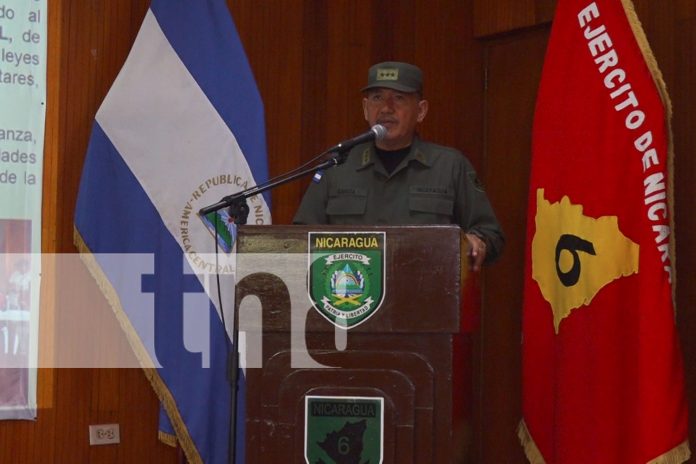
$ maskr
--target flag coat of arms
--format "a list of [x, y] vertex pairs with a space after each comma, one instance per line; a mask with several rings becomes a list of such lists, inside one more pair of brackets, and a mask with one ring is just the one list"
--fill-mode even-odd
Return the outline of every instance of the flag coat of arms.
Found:
[[[225, 215], [205, 221], [196, 214], [200, 208], [216, 202], [222, 197], [267, 180], [267, 173], [263, 106], [239, 38], [224, 0], [153, 0], [129, 56], [97, 113], [86, 158], [76, 208], [75, 241], [90, 269], [110, 301], [163, 406], [162, 431], [175, 433], [175, 439], [184, 451], [189, 462], [227, 463], [230, 426], [230, 388], [226, 375], [228, 340], [217, 303], [214, 273], [233, 269], [233, 256], [222, 251], [214, 258], [218, 245], [229, 246], [235, 230], [224, 223]], [[138, 276], [139, 292], [148, 298], [133, 298], [132, 276], [136, 270], [125, 265], [133, 260], [113, 256], [144, 255], [149, 272]], [[264, 197], [251, 198], [249, 223], [270, 224], [270, 213]], [[244, 462], [243, 420], [238, 420], [236, 447], [237, 462]], [[232, 302], [233, 281], [227, 276], [221, 285], [224, 301]], [[244, 399], [240, 399], [238, 413], [243, 414]], [[216, 234], [209, 226], [220, 226]]]
[[674, 235], [672, 226], [669, 123], [670, 108], [665, 86], [632, 6], [629, 0], [559, 0], [547, 51], [535, 115], [527, 233], [523, 329], [523, 419], [518, 432], [530, 463], [681, 463], [690, 457], [682, 359], [676, 331], [672, 287], [676, 280], [673, 265]]

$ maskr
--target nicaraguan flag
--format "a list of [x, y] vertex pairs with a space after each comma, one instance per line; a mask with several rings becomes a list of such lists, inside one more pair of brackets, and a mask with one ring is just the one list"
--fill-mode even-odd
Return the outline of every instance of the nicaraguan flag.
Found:
[[[221, 197], [265, 181], [267, 174], [263, 107], [245, 54], [224, 0], [153, 0], [127, 61], [97, 113], [82, 176], [75, 217], [75, 240], [96, 279], [105, 291], [167, 413], [164, 430], [172, 429], [189, 462], [224, 463], [228, 458], [230, 388], [226, 377], [227, 339], [217, 304], [216, 270], [231, 271], [234, 258], [224, 252], [215, 258], [216, 240], [196, 212], [202, 207], [217, 202]], [[249, 224], [270, 224], [270, 213], [265, 200], [260, 196], [250, 199]], [[232, 307], [233, 284], [228, 274], [222, 284], [223, 298]], [[238, 421], [237, 459], [243, 463], [243, 421]], [[239, 412], [243, 414], [244, 401], [239, 401]]]

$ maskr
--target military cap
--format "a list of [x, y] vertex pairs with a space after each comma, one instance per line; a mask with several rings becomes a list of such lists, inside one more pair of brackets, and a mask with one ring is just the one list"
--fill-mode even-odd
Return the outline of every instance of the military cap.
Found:
[[371, 67], [368, 72], [368, 85], [361, 90], [365, 91], [376, 88], [387, 88], [403, 92], [412, 93], [422, 93], [422, 71], [416, 66], [408, 63], [388, 61], [376, 64]]

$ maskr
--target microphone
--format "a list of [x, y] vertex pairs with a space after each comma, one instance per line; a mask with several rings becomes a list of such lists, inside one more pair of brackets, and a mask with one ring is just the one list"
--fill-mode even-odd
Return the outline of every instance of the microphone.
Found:
[[380, 140], [387, 134], [387, 130], [382, 124], [373, 125], [370, 130], [353, 138], [343, 141], [326, 151], [327, 152], [343, 153], [347, 152], [355, 146], [368, 141], [375, 140]]

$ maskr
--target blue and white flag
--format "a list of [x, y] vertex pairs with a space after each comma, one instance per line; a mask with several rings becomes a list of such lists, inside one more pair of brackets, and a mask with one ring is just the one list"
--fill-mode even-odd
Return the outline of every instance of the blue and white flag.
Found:
[[[230, 389], [226, 375], [227, 339], [219, 308], [215, 272], [227, 273], [221, 284], [228, 321], [233, 307], [233, 255], [222, 252], [216, 256], [216, 238], [196, 212], [224, 196], [266, 181], [267, 171], [263, 107], [253, 76], [231, 17], [224, 0], [153, 0], [129, 57], [97, 113], [82, 176], [75, 217], [76, 243], [116, 312], [147, 375], [162, 402], [168, 421], [165, 431], [171, 427], [189, 462], [223, 463], [228, 461]], [[250, 224], [270, 224], [270, 212], [264, 197], [250, 198]], [[243, 462], [243, 420], [238, 420], [237, 460]], [[137, 264], [119, 256], [138, 256]], [[244, 400], [240, 398], [239, 411], [243, 410]]]

